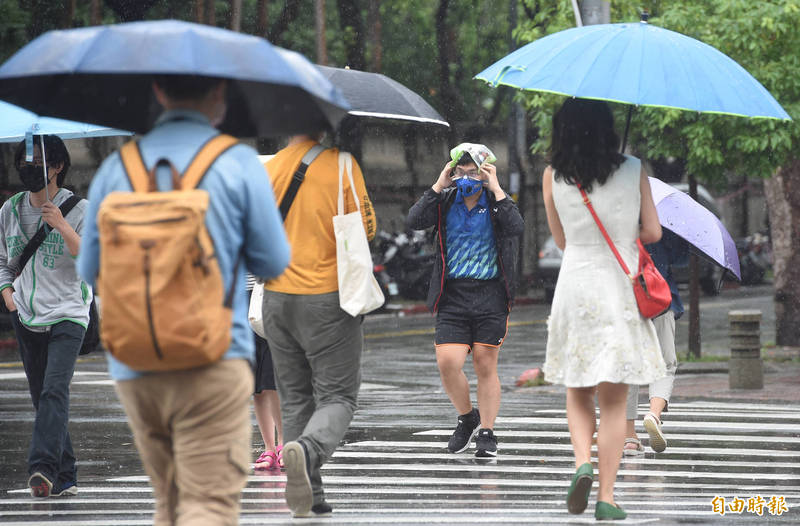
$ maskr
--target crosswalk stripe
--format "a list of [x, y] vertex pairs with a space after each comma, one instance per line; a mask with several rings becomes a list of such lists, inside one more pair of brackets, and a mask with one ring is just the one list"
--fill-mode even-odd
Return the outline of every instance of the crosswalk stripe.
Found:
[[[682, 434], [676, 433], [668, 433], [668, 439], [671, 441], [675, 440], [700, 441], [737, 442], [787, 443], [800, 444], [800, 437], [795, 429], [792, 436], [737, 435]], [[568, 439], [570, 435], [568, 431], [561, 432], [553, 431], [532, 431], [504, 430], [498, 432], [498, 436], [502, 436], [520, 438], [564, 438]], [[433, 429], [414, 433], [415, 436], [450, 436], [453, 430], [442, 429]], [[761, 431], [769, 431], [768, 428]]]

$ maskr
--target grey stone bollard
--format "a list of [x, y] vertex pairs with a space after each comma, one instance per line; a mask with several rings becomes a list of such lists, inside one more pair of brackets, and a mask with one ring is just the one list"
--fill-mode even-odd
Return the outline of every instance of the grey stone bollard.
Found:
[[761, 356], [760, 333], [760, 324], [762, 313], [758, 310], [729, 310], [730, 336], [729, 389], [763, 389], [763, 372]]

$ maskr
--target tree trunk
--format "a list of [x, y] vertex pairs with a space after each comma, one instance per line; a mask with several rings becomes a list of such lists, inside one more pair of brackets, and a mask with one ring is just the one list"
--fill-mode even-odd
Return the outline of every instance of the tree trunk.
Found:
[[776, 345], [800, 347], [800, 280], [800, 215], [800, 158], [795, 158], [779, 169], [775, 175], [765, 181], [764, 188], [768, 206], [773, 257], [774, 287], [775, 291]]
[[365, 37], [360, 7], [357, 0], [337, 0], [341, 29], [346, 52], [346, 57], [347, 65], [353, 69], [362, 70], [366, 70], [365, 55], [364, 51], [365, 45]]
[[62, 21], [61, 28], [71, 28], [73, 24], [73, 20], [75, 15], [76, 4], [76, 0], [67, 0], [64, 4], [64, 15]]
[[256, 9], [257, 12], [256, 17], [256, 36], [266, 37], [268, 28], [268, 0], [257, 0]]
[[195, 21], [198, 23], [204, 23], [205, 17], [205, 0], [195, 0]]
[[382, 24], [380, 12], [380, 0], [372, 0], [369, 2], [368, 17], [368, 23], [370, 30], [370, 40], [372, 55], [371, 70], [375, 72], [381, 72], [382, 68]]
[[[451, 123], [455, 122], [456, 114], [457, 110], [456, 105], [456, 97], [450, 79], [450, 66], [451, 62], [450, 41], [451, 43], [447, 22], [447, 17], [450, 0], [440, 0], [435, 18], [436, 38], [438, 55], [439, 73], [439, 95], [442, 102], [441, 106], [446, 120]], [[453, 144], [456, 139], [456, 131], [452, 125], [449, 129], [449, 142]]]
[[241, 31], [242, 4], [242, 0], [230, 0], [230, 10], [231, 14], [230, 25], [230, 29], [237, 32]]
[[[699, 358], [701, 353], [700, 315], [699, 308], [699, 263], [698, 256], [691, 254], [689, 260], [689, 293], [690, 297], [689, 320], [688, 349], [689, 354]], [[697, 201], [697, 181], [694, 175], [689, 174], [689, 196]]]
[[272, 44], [280, 45], [282, 35], [288, 28], [289, 23], [294, 20], [297, 16], [300, 4], [300, 0], [285, 0], [283, 8], [277, 20], [269, 30], [268, 35], [268, 39]]
[[316, 40], [316, 47], [317, 63], [323, 65], [327, 65], [328, 61], [327, 56], [327, 47], [325, 21], [325, 0], [315, 0], [315, 18]]
[[101, 0], [91, 0], [90, 13], [90, 25], [100, 25], [102, 22], [102, 4]]
[[216, 26], [216, 17], [215, 0], [206, 0], [205, 7], [205, 15], [207, 25]]

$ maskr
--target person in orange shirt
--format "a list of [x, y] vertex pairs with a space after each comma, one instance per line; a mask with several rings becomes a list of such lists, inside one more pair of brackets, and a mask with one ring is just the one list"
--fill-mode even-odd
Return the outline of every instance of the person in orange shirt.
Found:
[[[286, 232], [292, 248], [290, 265], [282, 275], [266, 283], [263, 304], [264, 327], [272, 354], [277, 388], [280, 400], [284, 437], [283, 459], [286, 471], [286, 503], [295, 517], [317, 517], [331, 515], [332, 508], [325, 500], [319, 468], [332, 454], [347, 430], [357, 405], [357, 396], [360, 384], [360, 363], [363, 344], [362, 317], [352, 317], [339, 307], [336, 247], [332, 219], [337, 214], [338, 184], [338, 148], [323, 149], [319, 144], [321, 136], [298, 135], [291, 138], [287, 147], [279, 151], [266, 165], [277, 201], [281, 204]], [[375, 236], [375, 217], [360, 168], [354, 159], [352, 175], [368, 240]], [[355, 212], [357, 208], [346, 176], [343, 185], [345, 213]], [[293, 179], [301, 182], [291, 201]], [[284, 202], [288, 192], [291, 203]]]

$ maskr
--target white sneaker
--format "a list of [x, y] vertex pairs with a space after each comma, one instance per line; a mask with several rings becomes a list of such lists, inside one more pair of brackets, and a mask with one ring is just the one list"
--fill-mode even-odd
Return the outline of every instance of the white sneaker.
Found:
[[658, 418], [651, 412], [648, 412], [643, 419], [643, 425], [649, 436], [650, 440], [650, 447], [657, 453], [663, 452], [667, 446], [667, 441], [661, 430], [662, 424]]

